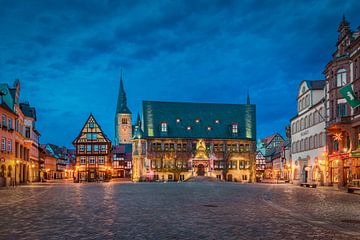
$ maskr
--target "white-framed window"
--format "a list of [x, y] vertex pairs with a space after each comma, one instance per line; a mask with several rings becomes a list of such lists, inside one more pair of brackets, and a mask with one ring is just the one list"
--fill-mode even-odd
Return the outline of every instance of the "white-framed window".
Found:
[[12, 123], [12, 119], [10, 118], [8, 118], [8, 128], [11, 129], [13, 128]]
[[98, 159], [98, 163], [100, 164], [104, 164], [104, 156], [99, 156]]
[[106, 151], [106, 145], [101, 145], [101, 151], [104, 152]]
[[94, 156], [90, 156], [89, 159], [89, 164], [95, 164], [95, 157]]
[[344, 69], [339, 69], [337, 72], [336, 80], [337, 86], [338, 87], [340, 87], [346, 85], [347, 80], [346, 75], [346, 70]]
[[97, 133], [87, 133], [87, 140], [96, 140], [97, 138]]
[[6, 139], [4, 136], [1, 141], [1, 150], [4, 151], [6, 150]]
[[238, 132], [238, 124], [232, 124], [232, 132], [233, 134], [237, 134]]
[[86, 164], [86, 157], [82, 156], [81, 158], [80, 156], [80, 164]]
[[94, 145], [93, 147], [94, 151], [99, 151], [99, 146], [98, 145]]
[[83, 152], [85, 150], [84, 145], [79, 145], [79, 151]]
[[87, 152], [91, 152], [91, 145], [86, 145], [86, 150]]
[[12, 150], [12, 141], [10, 138], [8, 141], [8, 151], [11, 152]]
[[6, 115], [3, 114], [2, 117], [2, 126], [4, 126], [5, 128], [6, 124]]
[[167, 124], [168, 123], [165, 122], [161, 123], [161, 132], [167, 132]]

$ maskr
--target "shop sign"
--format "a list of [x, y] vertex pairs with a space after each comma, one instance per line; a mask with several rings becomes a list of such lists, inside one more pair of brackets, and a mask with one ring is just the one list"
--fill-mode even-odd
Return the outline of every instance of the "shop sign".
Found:
[[309, 130], [308, 130], [301, 132], [301, 134], [299, 135], [304, 136], [309, 134]]

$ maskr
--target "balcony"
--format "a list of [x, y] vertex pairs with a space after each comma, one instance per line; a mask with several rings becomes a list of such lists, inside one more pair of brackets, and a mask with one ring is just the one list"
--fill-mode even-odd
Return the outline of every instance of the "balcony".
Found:
[[327, 128], [328, 128], [334, 125], [339, 124], [351, 124], [352, 116], [346, 116], [342, 117], [337, 117], [329, 120], [327, 124]]

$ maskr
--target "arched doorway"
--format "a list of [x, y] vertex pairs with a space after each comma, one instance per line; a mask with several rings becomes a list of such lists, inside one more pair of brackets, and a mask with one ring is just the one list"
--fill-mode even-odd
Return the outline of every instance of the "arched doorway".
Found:
[[205, 174], [205, 166], [203, 164], [199, 164], [197, 167], [197, 175], [200, 176], [204, 176]]

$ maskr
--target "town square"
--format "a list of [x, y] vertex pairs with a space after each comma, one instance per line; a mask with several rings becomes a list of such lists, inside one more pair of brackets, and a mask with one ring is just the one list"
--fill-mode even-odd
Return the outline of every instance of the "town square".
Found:
[[282, 1], [278, 0], [218, 1], [101, 1], [0, 0], [0, 53], [0, 239], [360, 239], [360, 14], [360, 2], [355, 0], [340, 1], [336, 0]]

